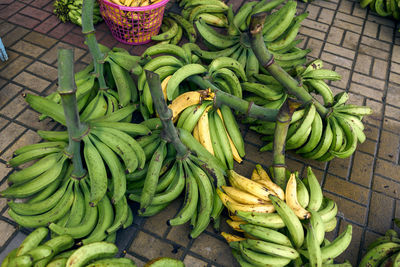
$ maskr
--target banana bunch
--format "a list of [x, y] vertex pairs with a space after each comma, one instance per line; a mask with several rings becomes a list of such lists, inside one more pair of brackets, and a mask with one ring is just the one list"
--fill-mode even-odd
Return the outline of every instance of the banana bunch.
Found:
[[[396, 231], [392, 229], [386, 231], [384, 236], [378, 238], [374, 241], [367, 247], [367, 251], [359, 263], [359, 267], [374, 266], [397, 266], [400, 262], [400, 239]], [[399, 220], [396, 217], [395, 222], [398, 227], [400, 224]]]
[[[83, 245], [75, 249], [75, 243], [73, 238], [68, 235], [61, 235], [57, 237], [46, 240], [48, 233], [48, 228], [40, 227], [29, 234], [24, 240], [19, 247], [11, 251], [4, 260], [0, 266], [5, 267], [22, 266], [29, 267], [33, 266], [38, 267], [84, 267], [108, 266], [121, 267], [136, 267], [136, 265], [130, 258], [115, 258], [114, 256], [118, 253], [118, 249], [116, 245], [112, 244], [112, 241], [100, 242], [95, 242]], [[164, 257], [160, 257], [147, 262], [145, 266], [150, 267], [166, 266], [173, 267], [184, 267], [183, 262], [172, 258]]]
[[334, 81], [338, 81], [342, 78], [340, 74], [334, 71], [327, 69], [323, 69], [323, 63], [321, 59], [317, 59], [307, 64], [307, 67], [299, 66], [296, 69], [296, 73], [297, 77], [308, 92], [317, 94], [322, 97], [323, 101], [323, 105], [326, 107], [332, 107], [334, 100], [333, 93], [328, 84], [323, 80]]
[[[228, 29], [228, 35], [219, 33], [206, 24], [205, 20], [199, 19], [195, 22], [198, 32], [202, 36], [204, 43], [215, 52], [202, 51], [199, 47], [193, 46], [193, 52], [203, 59], [210, 60], [220, 57], [230, 57], [240, 62], [245, 70], [248, 78], [252, 79], [253, 74], [257, 74], [260, 70], [266, 72], [259, 66], [259, 62], [250, 47], [250, 40], [247, 33], [250, 21], [251, 15], [261, 12], [270, 11], [282, 3], [284, 0], [277, 0], [269, 1], [264, 0], [260, 1], [246, 1], [234, 16], [231, 6], [229, 9], [227, 17], [229, 22]], [[306, 56], [311, 50], [307, 49], [303, 50], [295, 46], [301, 42], [301, 40], [295, 40], [302, 21], [307, 17], [307, 13], [296, 16], [296, 9], [297, 5], [296, 1], [288, 1], [284, 6], [273, 13], [266, 20], [263, 31], [264, 40], [268, 50], [272, 52], [275, 58], [275, 62], [286, 70], [290, 70], [306, 62]]]
[[[88, 172], [82, 177], [74, 176], [71, 156], [68, 152], [68, 132], [42, 131], [38, 133], [41, 137], [51, 141], [25, 146], [15, 151], [15, 157], [8, 162], [9, 166], [16, 167], [27, 162], [37, 160], [31, 166], [11, 174], [8, 181], [11, 185], [6, 189], [0, 192], [0, 196], [13, 199], [30, 199], [24, 202], [11, 200], [9, 214], [21, 226], [32, 228], [49, 225], [50, 229], [56, 234], [69, 234], [76, 239], [84, 238], [83, 243], [103, 240], [109, 236], [115, 235], [116, 231], [122, 227], [125, 228], [131, 224], [133, 217], [125, 196], [126, 190], [126, 173], [132, 173], [138, 169], [144, 169], [146, 162], [146, 153], [134, 137], [142, 135], [147, 135], [151, 132], [149, 128], [142, 124], [134, 124], [121, 121], [131, 116], [133, 111], [132, 106], [127, 106], [109, 115], [90, 120], [88, 130], [82, 138], [83, 147], [81, 155], [72, 155], [83, 158]], [[37, 96], [27, 95], [28, 102], [36, 106], [44, 107], [48, 100]], [[53, 117], [50, 113], [44, 114]]]
[[97, 242], [82, 246], [77, 249], [73, 248], [75, 244], [74, 239], [68, 235], [61, 235], [45, 241], [48, 234], [48, 228], [40, 227], [35, 230], [28, 235], [18, 248], [15, 249], [8, 254], [1, 265], [2, 267], [23, 266], [29, 267], [32, 266], [49, 266], [47, 267], [64, 266], [74, 267], [83, 266], [117, 266], [136, 267], [135, 263], [131, 260], [127, 258], [112, 258], [118, 252], [118, 248], [114, 244], [106, 242]]
[[[56, 0], [53, 5], [54, 5], [53, 13], [64, 23], [70, 21], [78, 26], [82, 26], [82, 12], [83, 0]], [[95, 0], [93, 11], [93, 23], [96, 24], [102, 21], [102, 16], [101, 18], [99, 3]]]
[[177, 45], [181, 40], [184, 33], [190, 43], [194, 43], [197, 38], [197, 33], [194, 28], [193, 23], [191, 23], [186, 19], [180, 15], [175, 13], [169, 12], [163, 20], [163, 22], [160, 28], [163, 33], [150, 37], [154, 41], [158, 41], [161, 43], [169, 43], [175, 45]]
[[[143, 53], [142, 58], [154, 57], [143, 66], [143, 69], [156, 72], [160, 77], [161, 83], [166, 101], [172, 101], [181, 94], [187, 91], [197, 90], [198, 87], [189, 81], [189, 78], [194, 75], [204, 76], [208, 74], [210, 80], [215, 82], [222, 90], [230, 93], [236, 96], [242, 97], [242, 89], [240, 84], [240, 80], [247, 81], [246, 75], [242, 66], [235, 60], [228, 57], [222, 57], [214, 59], [207, 67], [198, 62], [199, 58], [195, 55], [191, 53], [192, 43], [187, 43], [181, 47], [176, 45], [168, 44], [158, 44], [150, 47]], [[144, 118], [149, 118], [154, 112], [153, 101], [151, 97], [150, 90], [144, 72], [138, 76], [138, 89], [140, 93], [140, 109]]]
[[183, 0], [179, 2], [179, 6], [183, 8], [180, 14], [192, 24], [197, 20], [201, 18], [204, 22], [210, 25], [218, 27], [228, 27], [228, 20], [226, 14], [229, 7], [223, 2], [219, 0], [210, 0], [212, 1], [204, 0]]
[[244, 237], [223, 233], [222, 235], [232, 248], [233, 255], [242, 266], [284, 266], [292, 262], [298, 266], [308, 263], [312, 266], [318, 266], [333, 263], [334, 258], [341, 254], [350, 244], [352, 233], [351, 225], [331, 243], [325, 237], [325, 233], [335, 229], [337, 222], [336, 215], [338, 210], [336, 203], [332, 200], [323, 196], [321, 186], [309, 166], [307, 170], [307, 175], [306, 179], [300, 179], [297, 174], [287, 171], [288, 181], [285, 191], [273, 182], [261, 165], [257, 165], [249, 179], [229, 170], [229, 179], [231, 186], [222, 186], [221, 190], [217, 191], [223, 203], [228, 209], [230, 218], [226, 222], [234, 230], [243, 233]]
[[[270, 75], [262, 74], [253, 74], [253, 79], [255, 80], [241, 83], [241, 87], [245, 93], [243, 98], [247, 101], [255, 103], [257, 105], [267, 108], [275, 109], [279, 109], [287, 99], [287, 95], [284, 90], [284, 87]], [[257, 122], [250, 118], [245, 118], [243, 122]], [[254, 128], [258, 126], [250, 126]]]
[[230, 108], [224, 105], [216, 109], [212, 107], [212, 97], [207, 93], [200, 91], [190, 91], [179, 96], [173, 100], [169, 107], [173, 112], [173, 120], [178, 127], [190, 132], [199, 143], [206, 148], [208, 152], [215, 156], [224, 167], [228, 169], [233, 169], [234, 160], [241, 164], [242, 158], [245, 154], [244, 146], [244, 142], [237, 123], [233, 114]]
[[[76, 95], [78, 108], [82, 121], [87, 121], [99, 117], [110, 114], [120, 109], [128, 106], [138, 101], [138, 94], [136, 86], [130, 74], [139, 75], [143, 71], [140, 64], [147, 61], [140, 60], [140, 57], [130, 55], [125, 49], [117, 48], [110, 49], [103, 45], [99, 45], [101, 50], [105, 55], [104, 71], [106, 86], [109, 88], [99, 88], [99, 82], [94, 73], [94, 64], [90, 63], [87, 67], [75, 74], [75, 83], [77, 87]], [[48, 110], [55, 109], [58, 115], [56, 121], [65, 125], [65, 119], [62, 119], [63, 115], [63, 108], [61, 104], [61, 98], [58, 92], [54, 92], [46, 97], [47, 101], [43, 108], [35, 105], [37, 103], [30, 103], [34, 109], [43, 109]], [[46, 118], [46, 115], [41, 115], [40, 119]], [[131, 117], [125, 119], [129, 122]]]
[[366, 8], [368, 7], [374, 12], [381, 16], [386, 17], [390, 16], [392, 17], [396, 20], [400, 20], [400, 6], [399, 1], [395, 0], [384, 1], [382, 0], [360, 0], [360, 4], [362, 8]]
[[[173, 218], [168, 220], [168, 224], [174, 226], [184, 224], [189, 221], [193, 227], [189, 237], [195, 238], [205, 230], [211, 220], [215, 222], [217, 221], [222, 210], [223, 206], [215, 192], [216, 188], [225, 184], [225, 179], [219, 162], [206, 150], [185, 130], [179, 129], [179, 137], [185, 145], [189, 144], [190, 150], [194, 151], [197, 156], [191, 155], [183, 159], [176, 156], [176, 150], [168, 143], [162, 139], [160, 131], [153, 130], [152, 135], [141, 137], [138, 141], [143, 147], [149, 160], [145, 167], [142, 169], [127, 175], [128, 185], [127, 191], [131, 200], [140, 203], [140, 207], [138, 214], [145, 217], [152, 216], [163, 210], [185, 190], [185, 198], [183, 206], [177, 215]], [[153, 123], [145, 121], [145, 124]], [[150, 119], [157, 121], [159, 119]]]
[[[297, 66], [297, 76], [300, 81], [309, 91], [322, 97], [325, 106], [333, 110], [324, 118], [319, 114], [314, 104], [310, 104], [294, 112], [287, 135], [286, 150], [294, 150], [303, 157], [314, 159], [321, 161], [329, 161], [336, 157], [341, 158], [345, 158], [354, 153], [358, 142], [363, 143], [366, 139], [364, 132], [364, 126], [362, 122], [363, 116], [372, 114], [372, 109], [365, 106], [359, 106], [346, 103], [349, 97], [347, 93], [343, 92], [334, 96], [331, 90], [324, 80], [336, 81], [341, 79], [340, 75], [334, 71], [326, 69], [322, 69], [323, 63], [318, 59], [310, 63], [307, 67]], [[282, 87], [273, 77], [265, 74], [257, 74], [252, 76], [261, 84], [248, 82], [241, 84], [246, 93], [244, 99], [267, 108], [280, 108], [287, 96]], [[275, 122], [265, 122], [247, 118], [242, 122], [253, 124], [250, 129], [264, 135], [261, 139], [268, 142], [260, 151], [271, 151], [273, 147], [273, 138], [275, 127]]]

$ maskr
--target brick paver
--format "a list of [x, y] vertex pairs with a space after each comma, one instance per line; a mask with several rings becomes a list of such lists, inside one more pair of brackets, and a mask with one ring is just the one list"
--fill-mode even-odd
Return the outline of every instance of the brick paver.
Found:
[[[400, 216], [400, 119], [400, 37], [399, 28], [393, 20], [379, 17], [368, 9], [361, 9], [357, 0], [316, 0], [310, 3], [298, 2], [298, 12], [308, 11], [309, 15], [300, 31], [301, 46], [313, 49], [308, 58], [322, 58], [326, 68], [335, 70], [343, 76], [343, 80], [329, 83], [335, 93], [345, 90], [350, 93], [350, 102], [359, 105], [366, 104], [374, 109], [374, 114], [364, 119], [367, 139], [349, 159], [335, 159], [328, 163], [302, 159], [291, 152], [287, 153], [287, 165], [303, 175], [307, 165], [311, 165], [323, 187], [325, 194], [337, 202], [339, 207], [338, 226], [327, 236], [334, 239], [348, 223], [353, 224], [353, 240], [348, 250], [340, 256], [339, 260], [349, 259], [355, 266], [369, 243], [393, 226], [392, 218]], [[0, 35], [9, 55], [8, 62], [0, 62], [0, 190], [5, 189], [7, 177], [12, 171], [5, 165], [15, 149], [23, 145], [40, 141], [35, 131], [39, 129], [54, 129], [58, 125], [50, 120], [38, 121], [37, 113], [29, 109], [21, 94], [25, 92], [46, 95], [55, 90], [57, 78], [56, 61], [58, 47], [75, 47], [75, 70], [80, 70], [91, 60], [78, 27], [72, 24], [62, 24], [52, 13], [52, 0], [0, 0]], [[187, 226], [173, 227], [167, 226], [166, 220], [175, 215], [181, 202], [180, 198], [159, 215], [146, 219], [135, 216], [134, 225], [118, 235], [117, 245], [127, 251], [126, 257], [132, 258], [140, 266], [153, 257], [168, 256], [182, 259], [189, 266], [236, 266], [228, 247], [220, 236], [214, 233], [211, 227], [196, 240], [188, 239], [189, 230]], [[23, 238], [29, 233], [28, 229], [18, 229], [16, 224], [8, 217], [6, 200], [0, 199], [0, 262], [12, 248], [19, 245]], [[242, 175], [249, 175], [257, 162], [266, 167], [272, 163], [271, 152], [263, 153], [261, 162], [258, 150], [263, 144], [259, 135], [248, 130], [247, 126], [240, 125], [245, 137], [247, 154], [243, 163], [235, 167]], [[104, 22], [96, 26], [96, 35], [102, 44], [127, 48], [133, 54], [141, 54], [147, 46], [132, 47], [118, 43], [111, 35]], [[240, 0], [229, 0], [235, 11], [246, 1]], [[221, 229], [229, 230], [228, 226], [222, 221]]]

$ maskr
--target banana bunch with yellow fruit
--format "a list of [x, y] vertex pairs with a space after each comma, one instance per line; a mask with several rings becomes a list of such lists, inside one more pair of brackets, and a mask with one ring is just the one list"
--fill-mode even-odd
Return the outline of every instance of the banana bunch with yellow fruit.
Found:
[[[150, 59], [147, 63], [143, 65], [143, 69], [153, 71], [160, 76], [166, 101], [172, 101], [181, 94], [188, 91], [197, 90], [198, 86], [189, 79], [196, 77], [201, 77], [213, 82], [223, 91], [238, 97], [242, 98], [242, 89], [239, 81], [247, 81], [246, 75], [245, 71], [238, 61], [228, 57], [219, 57], [214, 59], [209, 65], [203, 65], [198, 56], [193, 53], [194, 43], [185, 43], [182, 47], [167, 43], [164, 44], [160, 43], [150, 47], [142, 54], [142, 60]], [[148, 84], [143, 72], [138, 79], [138, 89], [140, 93], [140, 109], [144, 118], [148, 118], [154, 114], [154, 107]]]
[[229, 169], [233, 169], [234, 160], [241, 164], [242, 158], [245, 154], [243, 138], [237, 123], [231, 109], [227, 106], [222, 104], [220, 108], [214, 108], [212, 102], [213, 97], [210, 91], [207, 96], [207, 91], [192, 91], [184, 93], [173, 100], [169, 107], [173, 112], [173, 121], [176, 122], [177, 127], [185, 130], [193, 134], [194, 138], [222, 163], [223, 166]]
[[230, 218], [227, 222], [233, 230], [243, 233], [243, 237], [223, 232], [221, 234], [231, 246], [233, 254], [241, 266], [283, 266], [293, 263], [298, 266], [308, 263], [312, 266], [320, 266], [333, 263], [334, 258], [343, 253], [350, 243], [352, 235], [352, 228], [350, 224], [344, 232], [331, 242], [325, 238], [325, 233], [335, 229], [337, 222], [336, 216], [337, 212], [337, 204], [332, 200], [323, 196], [320, 184], [309, 166], [307, 170], [307, 177], [302, 180], [294, 173], [286, 172], [289, 177], [285, 190], [273, 182], [261, 165], [257, 165], [249, 179], [229, 170], [229, 179], [231, 186], [224, 186], [217, 191], [223, 203], [228, 209]]

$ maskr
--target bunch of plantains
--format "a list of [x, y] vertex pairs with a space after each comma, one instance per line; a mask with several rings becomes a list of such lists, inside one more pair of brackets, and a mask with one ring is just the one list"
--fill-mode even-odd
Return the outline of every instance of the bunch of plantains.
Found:
[[[18, 224], [25, 227], [34, 228], [48, 225], [54, 235], [69, 235], [85, 244], [103, 240], [114, 241], [117, 229], [129, 227], [134, 219], [126, 198], [126, 174], [145, 167], [146, 154], [135, 138], [142, 135], [147, 135], [151, 133], [150, 129], [143, 125], [123, 122], [131, 119], [136, 106], [131, 102], [138, 95], [128, 71], [142, 71], [137, 62], [125, 51], [118, 49], [109, 52], [104, 57], [93, 33], [93, 24], [89, 21], [90, 16], [83, 16], [83, 31], [95, 62], [74, 76], [79, 89], [75, 89], [73, 66], [73, 50], [59, 50], [59, 85], [58, 92], [46, 98], [27, 94], [26, 99], [32, 108], [42, 113], [42, 117], [49, 117], [66, 126], [68, 131], [40, 131], [39, 134], [46, 142], [25, 146], [15, 151], [15, 156], [7, 163], [11, 166], [16, 167], [27, 162], [38, 160], [28, 167], [12, 173], [8, 178], [10, 186], [1, 192], [0, 196], [11, 199], [9, 214]], [[84, 11], [89, 13], [93, 6], [93, 2], [89, 0]], [[106, 86], [114, 80], [117, 92]], [[109, 63], [110, 71], [103, 71]]]
[[360, 0], [360, 4], [362, 8], [366, 8], [368, 7], [374, 12], [378, 14], [379, 16], [386, 17], [390, 16], [397, 20], [400, 20], [400, 6], [399, 1], [393, 0], [384, 1], [382, 0]]
[[179, 5], [184, 8], [179, 15], [170, 11], [163, 20], [161, 27], [161, 33], [152, 37], [152, 40], [161, 42], [162, 43], [178, 44], [184, 34], [191, 43], [195, 43], [197, 37], [197, 33], [194, 27], [194, 21], [200, 19], [201, 19], [210, 25], [218, 27], [228, 27], [228, 21], [225, 14], [229, 7], [223, 2], [219, 0], [206, 1], [204, 0], [191, 0], [189, 1], [180, 1]]
[[[142, 59], [148, 62], [144, 64], [143, 69], [153, 71], [159, 75], [162, 82], [162, 88], [167, 101], [172, 101], [180, 95], [188, 91], [198, 90], [198, 85], [191, 79], [205, 79], [210, 82], [220, 85], [221, 90], [238, 97], [242, 98], [242, 89], [240, 84], [240, 80], [247, 81], [245, 71], [238, 61], [228, 57], [223, 57], [217, 58], [209, 64], [203, 64], [195, 54], [191, 50], [193, 44], [187, 43], [181, 47], [176, 45], [168, 44], [158, 44], [148, 48], [142, 55]], [[142, 115], [145, 119], [154, 114], [153, 102], [144, 72], [138, 77], [138, 90], [141, 92], [140, 97], [140, 103]]]
[[197, 20], [201, 18], [204, 22], [210, 25], [218, 27], [228, 27], [228, 21], [226, 15], [227, 11], [229, 7], [222, 1], [218, 0], [213, 0], [209, 1], [203, 0], [179, 0], [179, 6], [183, 8], [181, 15], [192, 24]]
[[[246, 72], [248, 78], [252, 80], [252, 75], [259, 73], [259, 71], [265, 72], [264, 68], [260, 66], [252, 49], [248, 33], [251, 17], [254, 14], [262, 12], [270, 11], [281, 4], [284, 0], [275, 0], [269, 2], [264, 0], [262, 1], [252, 1], [244, 3], [235, 15], [231, 6], [227, 13], [228, 23], [227, 34], [218, 33], [201, 18], [194, 22], [198, 31], [204, 42], [213, 52], [202, 51], [197, 45], [193, 44], [191, 49], [200, 57], [209, 60], [220, 57], [230, 57], [240, 62]], [[285, 5], [269, 16], [262, 31], [264, 43], [267, 47], [275, 55], [275, 62], [287, 70], [289, 70], [299, 65], [304, 64], [306, 60], [305, 56], [312, 50], [309, 49], [303, 50], [296, 47], [301, 41], [300, 39], [295, 40], [302, 21], [307, 17], [307, 13], [296, 16], [296, 9], [297, 3], [294, 1], [288, 1]]]
[[[323, 80], [336, 80], [340, 79], [340, 75], [333, 71], [322, 68], [322, 60], [316, 60], [309, 63], [307, 67], [299, 70], [298, 78], [307, 88], [309, 92], [316, 92], [323, 97], [324, 106], [332, 108], [329, 115], [325, 116], [326, 124], [312, 102], [303, 108], [296, 111], [293, 115], [288, 133], [286, 148], [288, 150], [294, 150], [303, 157], [314, 159], [321, 161], [328, 161], [336, 157], [345, 158], [351, 155], [356, 148], [357, 142], [362, 143], [366, 140], [362, 121], [363, 116], [370, 115], [373, 111], [368, 107], [345, 104], [349, 97], [346, 92], [339, 93], [334, 97], [329, 87]], [[273, 147], [273, 137], [275, 126], [275, 122], [268, 122], [251, 119], [245, 119], [245, 122], [253, 124], [249, 128], [263, 135], [262, 140], [269, 142], [259, 151], [271, 151]], [[267, 94], [268, 89], [255, 88], [250, 90], [253, 94], [245, 97], [245, 99], [266, 107], [277, 107], [281, 106], [280, 100], [272, 100], [275, 95], [271, 93]], [[260, 80], [264, 81], [263, 87], [267, 88], [280, 89], [279, 93], [283, 93], [281, 86], [276, 80], [263, 74], [259, 74], [254, 76]], [[241, 86], [246, 90], [250, 85]]]
[[[40, 227], [29, 234], [24, 240], [19, 247], [11, 251], [4, 260], [1, 265], [3, 267], [12, 267], [21, 266], [28, 267], [32, 266], [39, 267], [84, 267], [82, 266], [91, 267], [109, 266], [118, 267], [136, 267], [135, 263], [130, 259], [126, 258], [114, 258], [118, 252], [118, 248], [114, 244], [107, 242], [95, 242], [81, 246], [77, 246], [71, 236], [67, 235], [61, 235], [47, 240], [48, 228]], [[162, 266], [179, 267], [185, 266], [181, 261], [175, 259], [163, 257], [149, 261], [145, 266], [152, 267]]]
[[210, 221], [219, 222], [219, 216], [223, 208], [222, 203], [215, 192], [216, 188], [225, 184], [224, 169], [218, 161], [185, 130], [179, 128], [179, 134], [172, 121], [172, 112], [166, 105], [159, 77], [156, 73], [146, 70], [147, 79], [158, 115], [160, 119], [151, 119], [143, 122], [146, 126], [151, 124], [150, 129], [163, 128], [159, 131], [155, 130], [151, 136], [142, 137], [138, 142], [144, 146], [144, 150], [149, 150], [149, 163], [144, 169], [132, 174], [126, 178], [133, 183], [128, 184], [129, 199], [140, 203], [139, 216], [151, 216], [161, 211], [180, 195], [182, 191], [186, 189], [184, 203], [179, 213], [168, 221], [168, 225], [180, 225], [190, 221], [193, 227], [189, 237], [195, 238], [205, 230]]
[[[251, 93], [244, 98], [250, 101], [254, 100], [259, 104], [269, 108], [279, 108], [286, 97], [293, 96], [303, 104], [303, 109], [295, 113], [287, 137], [286, 149], [295, 149], [301, 156], [322, 161], [328, 161], [336, 157], [345, 158], [353, 154], [358, 142], [365, 142], [364, 126], [361, 120], [364, 116], [372, 114], [372, 109], [368, 107], [346, 104], [349, 97], [347, 93], [343, 92], [334, 96], [324, 80], [338, 80], [342, 77], [333, 70], [323, 69], [322, 61], [317, 59], [305, 66], [296, 66], [294, 73], [295, 79], [274, 61], [275, 56], [269, 52], [264, 42], [263, 32], [267, 15], [262, 13], [253, 15], [250, 27], [250, 34], [251, 46], [260, 64], [268, 71], [269, 75], [263, 74], [252, 75], [264, 84], [258, 88], [248, 83], [241, 84], [243, 88]], [[246, 121], [255, 124], [252, 129], [267, 135], [263, 139], [270, 142], [261, 150], [272, 150], [272, 139], [273, 130], [275, 127], [275, 121], [263, 122], [251, 119]], [[311, 93], [319, 94], [323, 100], [322, 105]]]
[[43, 131], [39, 134], [49, 141], [23, 147], [15, 151], [16, 156], [9, 161], [9, 165], [15, 167], [33, 160], [38, 160], [28, 167], [19, 171], [14, 172], [7, 178], [11, 185], [0, 193], [1, 196], [13, 199], [25, 199], [25, 202], [10, 200], [9, 205], [9, 215], [21, 226], [32, 228], [49, 225], [53, 233], [59, 235], [68, 234], [77, 239], [82, 239], [83, 244], [105, 240], [115, 240], [116, 231], [122, 227], [126, 228], [132, 223], [133, 217], [125, 196], [126, 188], [126, 173], [130, 173], [144, 166], [146, 161], [144, 152], [133, 136], [147, 135], [151, 132], [146, 126], [121, 122], [125, 118], [131, 116], [132, 110], [131, 105], [108, 114], [88, 118], [86, 122], [80, 121], [73, 82], [72, 62], [67, 61], [74, 56], [71, 50], [60, 50], [59, 56], [60, 86], [58, 91], [63, 105], [64, 116], [56, 109], [48, 108], [57, 103], [45, 98], [31, 95], [26, 96], [27, 101], [40, 112], [58, 121], [65, 121], [68, 132], [59, 132]]
[[[299, 179], [297, 172], [291, 173], [285, 168], [284, 147], [290, 119], [294, 110], [294, 103], [285, 103], [277, 117], [277, 124], [274, 143], [274, 155], [273, 164], [270, 170], [272, 179], [259, 164], [253, 172], [251, 179], [242, 176], [231, 170], [228, 174], [231, 187], [223, 186], [217, 192], [229, 212], [230, 218], [227, 222], [234, 230], [244, 233], [243, 237], [222, 232], [222, 235], [230, 245], [234, 256], [241, 266], [285, 266], [291, 263], [298, 267], [307, 264], [311, 266], [324, 266], [328, 264], [333, 264], [334, 259], [347, 249], [351, 241], [352, 235], [352, 226], [348, 225], [345, 231], [331, 242], [325, 238], [325, 233], [334, 230], [337, 224], [336, 216], [338, 209], [336, 203], [323, 195], [321, 187], [311, 168], [307, 167], [307, 178]], [[346, 263], [346, 266], [352, 266]]]
[[[241, 164], [242, 158], [245, 154], [244, 146], [244, 142], [237, 123], [231, 110], [228, 106], [222, 105], [218, 108], [213, 107], [211, 96], [205, 96], [199, 91], [191, 91], [181, 95], [173, 101], [169, 106], [173, 112], [173, 120], [177, 122], [177, 127], [192, 133], [196, 140], [206, 148], [208, 152], [215, 156], [224, 167], [229, 169], [233, 169], [234, 160]], [[205, 100], [207, 97], [209, 100]]]
[[[374, 266], [398, 266], [400, 263], [400, 239], [397, 232], [393, 228], [386, 231], [384, 236], [378, 238], [371, 243], [367, 248], [367, 252], [363, 257], [360, 262], [359, 267]], [[400, 221], [398, 218], [393, 219], [398, 228], [400, 225]]]
[[[82, 26], [82, 14], [83, 0], [57, 0], [53, 3], [54, 7], [53, 13], [64, 23], [70, 21], [78, 26]], [[96, 24], [102, 21], [102, 17], [101, 17], [99, 5], [96, 0], [95, 5], [93, 12], [93, 23]]]

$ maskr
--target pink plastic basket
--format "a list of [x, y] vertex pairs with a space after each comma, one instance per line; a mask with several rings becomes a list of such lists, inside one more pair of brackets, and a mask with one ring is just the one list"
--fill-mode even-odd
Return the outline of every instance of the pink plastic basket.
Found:
[[111, 31], [112, 35], [120, 42], [127, 44], [131, 44], [138, 45], [147, 43], [151, 41], [151, 37], [158, 34], [162, 22], [165, 6], [170, 0], [163, 0], [155, 4], [143, 7], [129, 7], [116, 4], [106, 0], [99, 0], [100, 6], [100, 11], [103, 18]]

